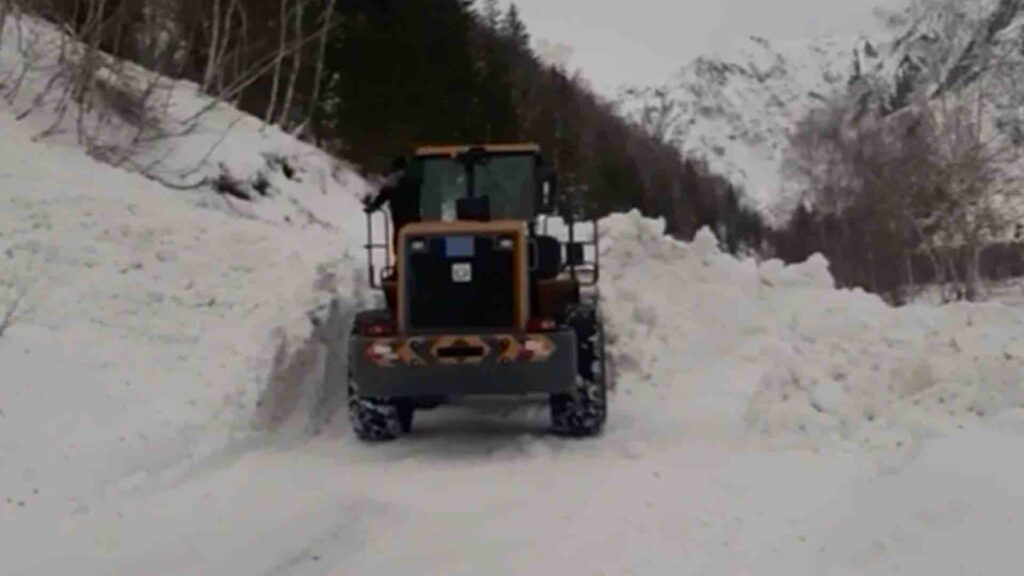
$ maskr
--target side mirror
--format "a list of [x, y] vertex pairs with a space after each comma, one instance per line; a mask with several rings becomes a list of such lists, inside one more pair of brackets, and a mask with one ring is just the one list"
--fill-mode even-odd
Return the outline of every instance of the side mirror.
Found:
[[529, 255], [530, 268], [536, 278], [541, 279], [551, 279], [557, 277], [562, 267], [563, 262], [562, 255], [562, 246], [557, 238], [549, 236], [536, 236], [530, 240], [531, 248]]
[[538, 212], [545, 214], [553, 214], [557, 209], [559, 196], [557, 172], [550, 171], [545, 174], [540, 187], [540, 196], [538, 200]]

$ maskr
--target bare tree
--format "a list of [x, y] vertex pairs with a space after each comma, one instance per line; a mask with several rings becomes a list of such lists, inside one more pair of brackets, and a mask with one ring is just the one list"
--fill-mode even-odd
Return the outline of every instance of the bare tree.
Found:
[[[249, 22], [244, 0], [215, 0], [212, 10], [204, 9], [209, 27], [188, 10], [200, 6], [187, 0], [174, 0], [175, 6], [148, 0], [145, 6], [126, 0], [0, 0], [7, 31], [18, 34], [21, 56], [3, 79], [4, 96], [14, 105], [29, 78], [35, 92], [18, 117], [23, 118], [45, 108], [51, 111], [52, 123], [38, 135], [43, 139], [72, 129], [90, 154], [110, 163], [137, 166], [132, 158], [139, 146], [191, 133], [218, 102], [234, 100], [274, 70], [279, 80], [282, 60], [292, 57], [293, 67], [282, 117], [290, 116], [298, 90], [301, 54], [317, 41], [323, 46], [330, 22], [309, 33], [304, 32], [302, 8], [313, 0], [291, 4], [282, 0], [283, 22], [294, 25], [295, 35], [272, 51], [254, 49], [237, 25]], [[181, 74], [195, 54], [203, 54], [202, 69], [197, 72], [201, 87], [213, 100], [187, 119], [171, 119], [167, 113], [175, 81], [161, 74]], [[107, 39], [117, 46], [131, 34], [137, 48], [131, 52], [139, 61], [156, 69], [147, 70], [106, 51]], [[22, 8], [44, 20], [21, 21]], [[55, 30], [46, 21], [58, 24]]]
[[273, 123], [275, 114], [280, 86], [283, 63], [287, 55], [286, 48], [287, 44], [288, 14], [288, 0], [280, 0], [279, 23], [279, 35], [278, 48], [274, 58], [274, 64], [272, 76], [273, 80], [270, 96], [270, 101], [264, 119], [267, 124]]
[[[206, 68], [203, 77], [202, 84], [203, 90], [208, 92], [212, 88], [215, 72], [219, 64], [219, 60], [222, 55], [220, 48], [221, 44], [222, 13], [221, 6], [221, 0], [213, 0], [211, 8], [211, 17], [209, 21], [209, 25], [211, 32], [211, 38], [209, 45]], [[225, 21], [229, 18], [223, 18]], [[225, 32], [227, 28], [225, 25]]]
[[850, 164], [851, 140], [855, 133], [849, 130], [847, 124], [848, 105], [841, 95], [837, 95], [827, 104], [812, 110], [799, 120], [790, 136], [788, 151], [783, 160], [783, 172], [790, 180], [800, 184], [800, 200], [808, 199], [823, 210], [840, 213], [857, 202], [855, 181], [857, 172]]
[[[282, 110], [278, 119], [278, 123], [282, 128], [286, 128], [289, 121], [290, 115], [302, 64], [302, 50], [294, 50], [291, 55], [291, 69]], [[297, 0], [293, 11], [294, 19], [293, 18], [295, 39], [304, 37], [303, 20], [307, 0]]]
[[[310, 100], [311, 104], [309, 113], [311, 115], [313, 107], [319, 102], [322, 89], [324, 68], [326, 56], [329, 34], [334, 24], [334, 15], [336, 4], [336, 0], [328, 0], [325, 10], [322, 13], [321, 20], [322, 22], [319, 33], [320, 37], [317, 57], [314, 74], [312, 93]], [[304, 125], [310, 122], [309, 115], [307, 115]], [[296, 131], [303, 129], [301, 125]]]
[[841, 284], [861, 286], [888, 294], [895, 301], [899, 301], [906, 286], [914, 284], [913, 255], [918, 250], [927, 248], [925, 236], [915, 224], [923, 209], [932, 214], [925, 194], [932, 182], [933, 160], [928, 138], [918, 112], [912, 109], [885, 118], [871, 114], [856, 119], [850, 94], [840, 93], [801, 120], [791, 135], [784, 167], [785, 172], [799, 187], [799, 202], [809, 202], [820, 219], [804, 228], [804, 232], [817, 231], [816, 246], [826, 252]]
[[932, 109], [937, 159], [936, 184], [941, 192], [939, 210], [936, 215], [944, 223], [940, 229], [941, 239], [946, 246], [963, 250], [965, 276], [964, 280], [967, 297], [973, 299], [979, 296], [981, 279], [980, 266], [981, 253], [984, 248], [1006, 234], [1019, 215], [1008, 209], [1003, 200], [1016, 192], [1009, 188], [1006, 169], [1016, 157], [1015, 150], [1000, 136], [985, 129], [986, 105], [984, 84], [979, 82], [969, 89], [943, 96]]

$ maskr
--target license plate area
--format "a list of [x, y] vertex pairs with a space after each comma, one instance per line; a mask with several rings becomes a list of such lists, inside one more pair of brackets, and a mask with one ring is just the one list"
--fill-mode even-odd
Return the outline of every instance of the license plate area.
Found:
[[453, 359], [476, 358], [483, 357], [487, 352], [486, 348], [479, 346], [474, 346], [465, 345], [461, 346], [450, 346], [442, 348], [438, 348], [436, 352], [437, 357], [443, 359]]

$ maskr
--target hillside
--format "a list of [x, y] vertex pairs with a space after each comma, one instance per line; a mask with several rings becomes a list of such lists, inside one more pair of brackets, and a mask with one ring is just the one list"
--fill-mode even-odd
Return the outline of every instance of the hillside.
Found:
[[[354, 249], [364, 236], [360, 199], [370, 186], [345, 164], [229, 106], [198, 95], [194, 83], [161, 81], [168, 100], [158, 124], [173, 131], [201, 109], [207, 110], [186, 134], [155, 139], [144, 145], [128, 144], [118, 122], [99, 124], [100, 110], [85, 117], [106, 150], [125, 150], [121, 168], [100, 162], [79, 144], [74, 112], [61, 119], [53, 109], [35, 104], [49, 82], [51, 68], [40, 65], [24, 76], [19, 93], [0, 112], [0, 232], [0, 317], [10, 310], [12, 321], [0, 340], [0, 361], [6, 374], [0, 394], [3, 432], [3, 489], [9, 515], [21, 507], [72, 509], [135, 477], [153, 480], [199, 464], [269, 423], [279, 406], [256, 407], [275, 395], [272, 384], [314, 331], [307, 315], [339, 291], [355, 303], [362, 297], [363, 267]], [[7, 33], [0, 51], [0, 71], [22, 70], [16, 34]], [[24, 35], [41, 38], [37, 48], [57, 44], [51, 26], [26, 19]], [[45, 495], [45, 505], [31, 500], [36, 493]]]

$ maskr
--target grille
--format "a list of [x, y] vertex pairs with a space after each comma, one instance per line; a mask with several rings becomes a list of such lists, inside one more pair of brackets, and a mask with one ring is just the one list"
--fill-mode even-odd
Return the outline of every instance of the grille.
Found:
[[408, 309], [409, 326], [412, 330], [509, 329], [515, 326], [515, 250], [498, 248], [499, 237], [494, 235], [472, 235], [422, 238], [410, 238], [406, 253], [408, 257], [406, 293]]

